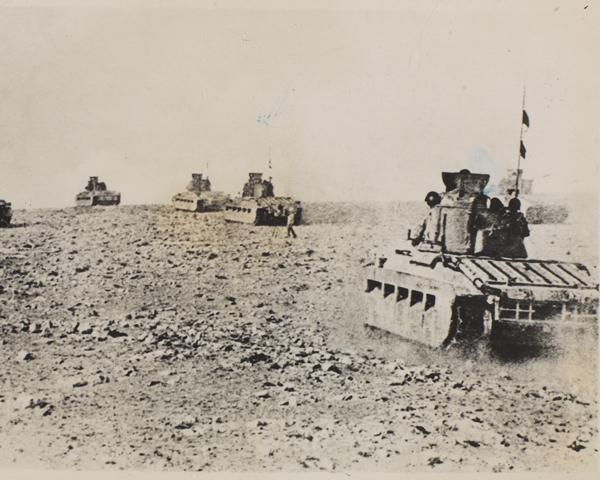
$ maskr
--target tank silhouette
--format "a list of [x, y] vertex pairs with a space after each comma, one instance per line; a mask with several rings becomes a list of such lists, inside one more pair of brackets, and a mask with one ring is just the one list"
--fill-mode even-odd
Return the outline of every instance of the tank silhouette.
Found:
[[120, 193], [107, 190], [105, 182], [99, 182], [97, 176], [91, 176], [84, 191], [76, 195], [76, 206], [95, 206], [99, 205], [103, 206], [120, 205], [121, 196]]
[[204, 179], [202, 174], [192, 174], [192, 179], [186, 188], [187, 192], [178, 193], [172, 198], [173, 206], [178, 210], [198, 212], [218, 211], [223, 210], [225, 203], [229, 200], [229, 196], [221, 192], [212, 192], [209, 178]]
[[11, 203], [5, 201], [0, 199], [0, 228], [9, 228], [12, 217]]
[[517, 187], [517, 169], [509, 169], [506, 176], [498, 184], [501, 194], [506, 202], [511, 198], [515, 197], [518, 189], [518, 197], [522, 203], [522, 209], [525, 213], [528, 222], [534, 224], [549, 224], [564, 223], [568, 217], [569, 213], [568, 208], [564, 205], [556, 204], [552, 205], [542, 201], [533, 194], [533, 179], [523, 179], [523, 170], [519, 170], [519, 179]]
[[225, 221], [246, 223], [261, 225], [282, 226], [286, 225], [288, 212], [294, 211], [294, 225], [300, 224], [302, 216], [301, 203], [289, 197], [275, 197], [273, 185], [270, 180], [262, 180], [262, 173], [250, 173], [248, 182], [244, 186], [241, 198], [237, 198], [228, 202], [225, 206], [224, 217]]
[[[377, 257], [366, 278], [366, 293], [369, 310], [367, 324], [432, 347], [442, 347], [458, 340], [479, 338], [517, 345], [544, 342], [546, 337], [566, 329], [577, 331], [597, 328], [598, 288], [586, 267], [580, 264], [560, 261], [513, 258], [483, 252], [478, 243], [482, 235], [481, 224], [504, 211], [496, 212], [488, 206], [488, 198], [482, 193], [490, 176], [463, 171], [441, 173], [447, 190], [439, 195], [438, 203], [431, 208], [418, 239], [409, 231], [413, 243], [388, 255]], [[500, 244], [497, 251], [503, 252]]]

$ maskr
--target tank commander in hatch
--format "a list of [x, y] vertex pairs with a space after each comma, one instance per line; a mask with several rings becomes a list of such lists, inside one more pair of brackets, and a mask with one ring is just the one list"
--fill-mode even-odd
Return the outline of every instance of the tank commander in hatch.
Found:
[[439, 218], [439, 209], [433, 208], [441, 203], [441, 197], [436, 191], [431, 191], [425, 196], [425, 201], [430, 208], [430, 212], [424, 220], [422, 224], [413, 230], [415, 231], [409, 231], [409, 239], [412, 243], [413, 246], [417, 246], [426, 239], [431, 241], [435, 241], [435, 238], [428, 238], [428, 233], [433, 232], [434, 236], [436, 232], [436, 228]]

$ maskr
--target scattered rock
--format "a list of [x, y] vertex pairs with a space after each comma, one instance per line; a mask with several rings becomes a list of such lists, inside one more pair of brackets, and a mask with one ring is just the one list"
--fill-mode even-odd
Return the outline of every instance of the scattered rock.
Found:
[[25, 350], [20, 350], [17, 355], [17, 360], [21, 362], [25, 361], [29, 361], [34, 359], [33, 355]]
[[[394, 354], [398, 339], [364, 342], [358, 325], [364, 305], [354, 282], [354, 269], [370, 257], [365, 246], [386, 240], [373, 225], [337, 225], [334, 236], [324, 224], [309, 224], [292, 246], [284, 244], [279, 231], [223, 223], [219, 215], [185, 215], [168, 207], [123, 206], [118, 209], [44, 211], [43, 218], [33, 210], [20, 213], [36, 220], [27, 228], [7, 230], [3, 237], [7, 250], [26, 241], [37, 247], [19, 259], [3, 258], [2, 275], [10, 290], [0, 289], [0, 325], [3, 329], [2, 350], [10, 361], [21, 348], [35, 351], [35, 364], [17, 364], [3, 379], [0, 406], [5, 419], [0, 434], [17, 438], [25, 431], [39, 432], [39, 448], [27, 449], [21, 455], [62, 468], [82, 468], [96, 453], [100, 467], [107, 461], [124, 469], [223, 470], [232, 465], [251, 470], [387, 470], [407, 465], [410, 471], [473, 469], [550, 469], [554, 456], [574, 459], [573, 468], [592, 466], [597, 432], [594, 394], [587, 402], [564, 391], [543, 390], [538, 379], [527, 379], [527, 369], [518, 372], [519, 386], [508, 375], [518, 369], [508, 361], [500, 373], [482, 374], [486, 365], [451, 362], [456, 366], [412, 365], [415, 357], [403, 343], [400, 349], [404, 360]], [[258, 417], [250, 427], [243, 427], [249, 411]], [[397, 214], [385, 227], [401, 230]], [[63, 393], [62, 399], [51, 397], [53, 388]], [[12, 401], [22, 389], [32, 392]], [[38, 334], [53, 336], [46, 343]], [[257, 445], [256, 455], [247, 445]]]
[[86, 335], [91, 334], [94, 328], [92, 324], [88, 322], [85, 322], [78, 325], [78, 332], [83, 335]]
[[107, 333], [107, 336], [111, 337], [111, 338], [126, 337], [128, 336], [128, 334], [124, 332], [116, 330], [110, 329], [109, 329]]

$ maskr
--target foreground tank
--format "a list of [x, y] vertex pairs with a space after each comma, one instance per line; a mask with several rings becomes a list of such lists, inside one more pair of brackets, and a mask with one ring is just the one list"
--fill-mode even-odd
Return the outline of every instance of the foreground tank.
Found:
[[[532, 189], [533, 179], [523, 179], [523, 170], [519, 170], [518, 189], [518, 197], [522, 203], [522, 209], [525, 213], [528, 222], [532, 224], [555, 224], [564, 223], [568, 217], [569, 213], [568, 208], [564, 205], [541, 200], [538, 196], [534, 195]], [[509, 169], [506, 177], [501, 180], [499, 184], [499, 188], [505, 200], [512, 198], [515, 194], [517, 183], [517, 170]]]
[[11, 203], [5, 201], [0, 199], [0, 228], [9, 228], [12, 217]]
[[197, 212], [203, 212], [220, 211], [224, 209], [224, 205], [231, 197], [221, 192], [212, 192], [209, 178], [203, 179], [202, 174], [192, 174], [192, 179], [186, 188], [186, 192], [176, 194], [172, 199], [173, 205], [175, 209], [179, 210]]
[[432, 208], [423, 241], [417, 246], [395, 251], [389, 255], [377, 258], [366, 279], [366, 292], [369, 309], [367, 324], [432, 347], [440, 347], [462, 339], [487, 338], [516, 345], [543, 342], [546, 336], [565, 330], [597, 334], [598, 286], [585, 266], [576, 263], [547, 260], [533, 260], [477, 255], [476, 217], [488, 215], [487, 199], [482, 193], [490, 176], [461, 172], [442, 174], [447, 189], [440, 204]]
[[290, 211], [294, 211], [294, 224], [296, 225], [300, 223], [302, 216], [302, 209], [299, 201], [295, 201], [289, 197], [275, 197], [273, 185], [270, 181], [262, 180], [262, 173], [249, 173], [249, 180], [244, 186], [242, 197], [229, 201], [225, 206], [224, 215], [225, 221], [247, 223], [257, 225], [283, 226], [287, 224], [287, 216]]
[[106, 186], [104, 182], [98, 182], [98, 177], [91, 177], [84, 191], [76, 195], [76, 206], [105, 206], [120, 205], [121, 196], [120, 193], [107, 190]]

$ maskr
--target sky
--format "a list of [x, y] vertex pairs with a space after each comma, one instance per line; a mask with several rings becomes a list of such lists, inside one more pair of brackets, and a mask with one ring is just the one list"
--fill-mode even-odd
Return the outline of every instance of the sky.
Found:
[[164, 204], [187, 186], [193, 172], [209, 175], [213, 189], [237, 196], [251, 171], [274, 177], [275, 194], [305, 201], [388, 201], [421, 200], [429, 190], [443, 190], [440, 172], [464, 169], [491, 174], [493, 183], [518, 161], [523, 101], [531, 123], [521, 134], [528, 153], [521, 164], [536, 193], [597, 192], [599, 183], [600, 109], [599, 5], [586, 1], [441, 0], [437, 1], [208, 1], [145, 1], [11, 1], [0, 6], [0, 198], [12, 202], [14, 208], [69, 207], [93, 174], [122, 194], [122, 204]]

